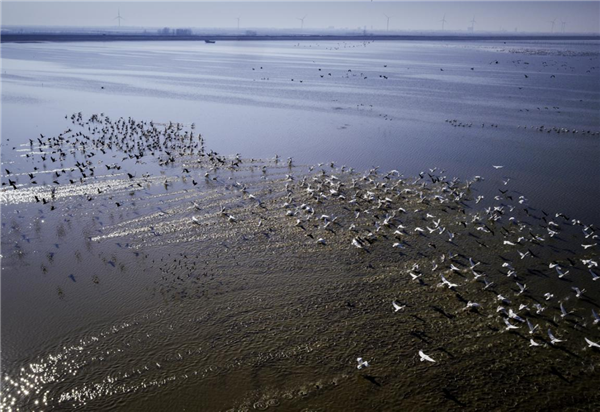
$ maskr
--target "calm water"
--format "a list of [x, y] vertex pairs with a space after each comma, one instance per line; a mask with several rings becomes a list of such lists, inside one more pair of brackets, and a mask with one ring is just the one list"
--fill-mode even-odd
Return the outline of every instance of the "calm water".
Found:
[[[25, 379], [36, 398], [6, 389], [24, 411], [45, 399], [50, 408], [161, 410], [174, 403], [180, 409], [199, 404], [210, 410], [278, 407], [284, 410], [351, 408], [352, 404], [378, 409], [459, 407], [462, 402], [479, 408], [502, 407], [483, 383], [470, 382], [474, 396], [461, 395], [458, 383], [446, 386], [440, 398], [438, 389], [418, 383], [423, 372], [432, 383], [473, 367], [472, 361], [491, 363], [489, 345], [500, 340], [509, 354], [495, 365], [526, 384], [528, 394], [516, 393], [511, 400], [551, 407], [542, 395], [530, 395], [537, 384], [551, 386], [562, 400], [570, 396], [558, 383], [521, 371], [510, 335], [498, 336], [483, 318], [453, 320], [484, 340], [452, 352], [464, 334], [431, 314], [415, 307], [411, 321], [398, 326], [388, 312], [389, 300], [406, 295], [446, 308], [465, 304], [449, 295], [434, 303], [433, 293], [417, 291], [386, 276], [409, 263], [383, 253], [370, 259], [379, 273], [346, 251], [335, 257], [311, 248], [290, 248], [298, 235], [276, 227], [284, 215], [255, 210], [232, 194], [245, 184], [256, 195], [279, 206], [285, 202], [284, 178], [288, 172], [301, 177], [311, 164], [334, 162], [361, 171], [376, 166], [411, 176], [437, 167], [435, 174], [471, 179], [483, 175], [474, 192], [485, 197], [480, 206], [492, 205], [500, 187], [527, 198], [526, 208], [563, 213], [586, 223], [600, 223], [600, 46], [597, 42], [457, 43], [397, 42], [351, 43], [226, 42], [214, 44], [133, 42], [98, 44], [2, 44], [2, 165], [23, 188], [2, 188], [2, 362], [4, 379]], [[54, 178], [59, 166], [42, 160], [28, 139], [53, 136], [75, 126], [64, 116], [81, 111], [85, 120], [94, 113], [160, 123], [179, 122], [203, 135], [208, 148], [227, 155], [270, 160], [248, 163], [238, 172], [216, 172], [217, 181], [203, 175], [211, 169], [186, 158], [164, 168], [152, 157], [126, 160], [121, 153], [72, 153], [63, 161], [66, 168], [90, 159], [97, 168], [96, 177], [70, 186], [68, 180], [78, 178], [76, 170]], [[577, 316], [588, 317], [598, 295], [586, 269], [574, 266], [575, 283], [547, 283], [549, 260], [597, 256], [597, 248], [575, 253], [564, 247], [579, 238], [566, 234], [549, 251], [539, 252], [530, 289], [572, 295], [571, 285], [586, 287], [591, 298], [582, 302]], [[426, 343], [447, 361], [444, 368], [424, 370], [419, 362], [401, 363]], [[514, 295], [496, 257], [471, 245], [457, 250], [466, 256], [476, 249], [490, 277], [494, 266], [498, 284]], [[356, 353], [388, 365], [364, 379], [354, 378]], [[237, 209], [247, 225], [234, 230], [214, 217], [223, 205]], [[45, 196], [56, 185], [57, 213], [32, 198]], [[207, 227], [197, 234], [190, 217], [206, 211]], [[277, 230], [256, 233], [261, 218]], [[43, 188], [33, 187], [27, 174], [34, 172]], [[572, 324], [573, 334], [589, 330], [578, 321]], [[117, 163], [124, 169], [116, 174], [102, 166]], [[400, 380], [390, 364], [407, 371]], [[550, 362], [561, 357], [550, 353], [540, 358]], [[286, 158], [293, 156], [295, 167], [285, 168]], [[196, 212], [190, 201], [200, 202], [203, 211]], [[549, 325], [557, 331], [559, 324], [548, 315]], [[414, 341], [397, 340], [405, 331]], [[135, 174], [136, 188], [124, 172]], [[485, 306], [493, 313], [493, 295]], [[283, 158], [278, 165], [272, 159], [277, 153]], [[564, 362], [574, 362], [566, 349]], [[400, 355], [388, 349], [401, 346]], [[473, 374], [473, 380], [490, 378]]]
[[[537, 205], [576, 216], [583, 220], [599, 224], [600, 196], [600, 139], [580, 131], [600, 132], [600, 46], [597, 42], [457, 43], [398, 42], [356, 43], [227, 42], [212, 44], [139, 42], [96, 44], [3, 44], [2, 144], [4, 149], [37, 133], [49, 133], [60, 128], [56, 121], [73, 112], [96, 113], [159, 121], [194, 122], [216, 152], [266, 158], [278, 153], [308, 163], [335, 161], [360, 170], [374, 166], [413, 174], [436, 166], [464, 179], [483, 174], [494, 164], [506, 166], [506, 175]], [[578, 129], [578, 134], [533, 131], [531, 127]], [[472, 127], [453, 127], [444, 120], [454, 120]], [[5, 149], [2, 162], [10, 165], [14, 160]]]

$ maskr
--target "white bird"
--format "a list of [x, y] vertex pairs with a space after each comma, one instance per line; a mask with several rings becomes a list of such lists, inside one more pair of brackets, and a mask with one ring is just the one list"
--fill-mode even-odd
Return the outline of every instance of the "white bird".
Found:
[[392, 301], [392, 304], [395, 310], [395, 312], [397, 312], [404, 309], [407, 306], [405, 305], [399, 305], [396, 301]]
[[470, 256], [469, 259], [470, 268], [473, 269], [482, 262], [474, 262]]
[[361, 370], [360, 369], [368, 367], [369, 365], [368, 361], [364, 361], [362, 357], [358, 357], [357, 360], [358, 363], [357, 368], [357, 369]]
[[548, 329], [548, 335], [551, 341], [550, 343], [554, 345], [554, 344], [558, 343], [563, 342], [563, 340], [557, 339], [552, 333], [550, 329]]
[[529, 330], [531, 331], [528, 333], [532, 334], [536, 331], [535, 330], [540, 326], [536, 324], [535, 327], [528, 319], [526, 320]]
[[561, 316], [563, 318], [570, 314], [572, 312], [567, 312], [563, 305], [562, 301], [560, 304]]
[[536, 314], [539, 314], [545, 310], [545, 307], [542, 307], [541, 304], [537, 303], [535, 303], [534, 306], [536, 309]]
[[588, 250], [587, 249], [592, 247], [597, 246], [597, 243], [593, 243], [595, 244], [583, 244], [581, 245], [584, 249]]
[[553, 298], [554, 296], [554, 295], [548, 292], [549, 293], [545, 293], [544, 296], [546, 301], [547, 299], [547, 301]]
[[535, 342], [533, 338], [530, 339], [530, 345], [528, 346], [533, 347], [540, 346], [540, 344], [536, 342]]
[[498, 165], [494, 165], [492, 166], [496, 169], [500, 169], [504, 167], [505, 166]]
[[600, 276], [598, 275], [590, 269], [589, 270], [589, 271], [592, 276], [592, 280], [595, 281], [599, 279], [600, 279]]
[[519, 254], [521, 258], [522, 259], [523, 259], [528, 255], [531, 253], [528, 251], [524, 253], [523, 253], [519, 251], [517, 251]]
[[600, 345], [592, 341], [585, 337], [584, 338], [588, 345], [588, 347], [593, 348], [593, 347], [600, 348]]
[[517, 294], [517, 295], [521, 295], [525, 291], [527, 287], [525, 283], [525, 285], [521, 284], [518, 282], [516, 282], [516, 283], [520, 290]]
[[495, 284], [493, 283], [495, 282], [490, 282], [486, 279], [488, 278], [483, 278], [484, 285], [485, 285], [483, 289], [486, 290]]
[[400, 243], [398, 242], [394, 242], [396, 243], [393, 243], [392, 247], [397, 248], [403, 249], [406, 247], [404, 246]]
[[422, 352], [424, 351], [420, 350], [419, 351], [420, 361], [422, 361], [437, 362], [429, 356]]
[[569, 274], [569, 271], [563, 272], [560, 267], [561, 266], [556, 266], [555, 269], [559, 276], [559, 278], [562, 278], [568, 274]]
[[593, 324], [595, 325], [599, 323], [600, 322], [600, 318], [597, 313], [596, 313], [594, 309], [592, 309], [592, 313], [594, 320]]
[[516, 320], [520, 322], [524, 322], [526, 321], [522, 318], [516, 313], [511, 309], [509, 307], [508, 316], [511, 318]]
[[503, 318], [504, 321], [506, 325], [506, 330], [518, 329], [520, 327], [511, 324], [507, 318]]
[[325, 245], [326, 243], [325, 239], [321, 238], [320, 237], [317, 241], [318, 245], [319, 244]]
[[509, 300], [500, 294], [497, 295], [497, 300], [502, 302], [506, 304], [510, 304], [510, 300]]
[[362, 243], [358, 238], [354, 238], [351, 243], [354, 246], [358, 248], [364, 248], [363, 244]]
[[450, 282], [442, 275], [440, 275], [442, 280], [442, 281], [441, 285], [445, 285], [450, 289], [454, 288], [455, 287], [459, 286], [458, 284], [454, 284]]
[[481, 305], [478, 303], [470, 301], [468, 301], [466, 305], [465, 310], [467, 310], [481, 308]]
[[503, 242], [504, 245], [508, 245], [515, 246], [516, 244], [512, 242], [505, 240]]
[[419, 279], [422, 275], [422, 273], [418, 274], [418, 275], [412, 272], [412, 271], [410, 272], [409, 273], [410, 277], [411, 275], [412, 280], [416, 280], [415, 281]]
[[572, 290], [574, 290], [577, 298], [580, 298], [586, 290], [584, 289], [581, 290], [577, 287], [572, 287]]
[[421, 228], [420, 227], [416, 227], [414, 230], [414, 232], [419, 232], [421, 233], [425, 231]]
[[196, 224], [200, 225], [201, 223], [199, 219], [195, 216], [192, 216], [192, 221]]
[[450, 267], [451, 270], [458, 272], [460, 272], [460, 269], [453, 264], [451, 264]]

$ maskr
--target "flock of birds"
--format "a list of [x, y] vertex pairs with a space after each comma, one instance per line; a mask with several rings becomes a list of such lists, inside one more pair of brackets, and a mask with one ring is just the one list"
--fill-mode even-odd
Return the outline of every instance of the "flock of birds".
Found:
[[[41, 185], [40, 192], [30, 202], [49, 203], [54, 211], [56, 187], [85, 185], [102, 177], [124, 182], [133, 192], [151, 183], [168, 187], [171, 183], [166, 176], [153, 180], [148, 174], [138, 175], [122, 169], [129, 163], [139, 168], [152, 157], [162, 170], [170, 169], [200, 194], [214, 186], [226, 189], [232, 194], [227, 203], [214, 210], [195, 200], [187, 201], [185, 207], [160, 213], [166, 219], [181, 216], [181, 224], [191, 233], [205, 225], [203, 213], [218, 221], [221, 234], [236, 233], [242, 238], [253, 232], [265, 233], [265, 239], [276, 230], [286, 230], [293, 234], [289, 241], [304, 246], [306, 251], [325, 250], [333, 255], [340, 250], [351, 250], [359, 256], [381, 253], [398, 263], [398, 281], [406, 289], [434, 288], [442, 300], [454, 295], [462, 304], [461, 313], [490, 314], [490, 323], [500, 333], [511, 333], [521, 338], [520, 330], [527, 330], [529, 347], [578, 347], [581, 343], [594, 350], [599, 349], [596, 280], [600, 279], [597, 228], [560, 213], [551, 213], [531, 207], [524, 196], [510, 190], [503, 165], [492, 165], [490, 173], [502, 174], [505, 189], [499, 189], [490, 206], [479, 205], [485, 196], [477, 194], [477, 183], [484, 179], [479, 175], [467, 181], [447, 177], [445, 170], [431, 168], [410, 179], [395, 170], [383, 173], [377, 167], [362, 173], [333, 163], [310, 166], [307, 173], [299, 171], [292, 158], [283, 159], [278, 156], [259, 167], [239, 155], [227, 157], [205, 149], [202, 136], [178, 123], [158, 124], [121, 118], [114, 121], [102, 114], [85, 119], [79, 112], [68, 117], [73, 126], [56, 136], [31, 139], [27, 158], [36, 165], [32, 174], [6, 170], [5, 193]], [[175, 265], [161, 267], [163, 280], [172, 275], [183, 285], [197, 267], [183, 258]], [[393, 314], [400, 316], [419, 304], [408, 299], [390, 296]], [[260, 176], [251, 185], [235, 181], [232, 173], [248, 167]], [[422, 347], [416, 354], [421, 362], [443, 364], [444, 359]], [[363, 370], [377, 364], [364, 355], [356, 358], [356, 369]], [[110, 188], [85, 196], [111, 197]], [[268, 180], [269, 172], [276, 169], [288, 172]], [[143, 233], [158, 236], [153, 228]], [[175, 226], [173, 232], [180, 232], [183, 226]], [[122, 202], [115, 202], [114, 208], [122, 207]]]
[[[471, 186], [482, 177], [464, 183], [436, 173], [434, 168], [422, 173], [413, 181], [404, 178], [395, 170], [382, 175], [375, 168], [361, 176], [353, 176], [353, 172], [342, 167], [337, 174], [322, 172], [312, 178], [302, 177], [297, 188], [306, 192], [301, 204], [296, 201], [297, 191], [288, 191], [289, 200], [285, 202], [286, 215], [294, 219], [294, 225], [304, 230], [311, 224], [319, 229], [320, 234], [310, 234], [317, 245], [330, 246], [332, 229], [353, 233], [349, 246], [366, 252], [381, 240], [403, 255], [425, 243], [429, 253], [419, 251], [419, 258], [431, 257], [431, 264], [410, 264], [406, 276], [418, 284], [425, 285], [424, 279], [439, 279], [438, 287], [457, 292], [469, 284], [479, 282], [485, 294], [478, 294], [480, 301], [460, 296], [466, 311], [494, 310], [507, 333], [526, 325], [530, 335], [529, 346], [556, 346], [563, 343], [568, 329], [589, 331], [591, 337], [598, 334], [596, 327], [600, 319], [594, 307], [597, 294], [590, 286], [590, 294], [580, 284], [594, 284], [598, 278], [598, 236], [596, 228], [560, 213], [550, 214], [542, 210], [536, 213], [527, 205], [527, 199], [501, 189], [495, 197], [496, 204], [467, 215], [466, 209], [480, 201], [483, 196], [472, 196]], [[315, 213], [316, 206], [326, 202], [343, 203], [340, 215]], [[453, 251], [466, 241], [472, 244], [465, 249], [486, 255], [480, 260]], [[591, 305], [586, 316], [571, 299]], [[599, 344], [586, 336], [580, 339], [592, 348], [600, 348]], [[407, 306], [392, 300], [394, 312], [402, 311]], [[370, 365], [360, 356], [357, 368], [362, 369]], [[419, 354], [421, 360], [435, 361], [421, 350]], [[544, 259], [550, 259], [545, 270], [540, 268]], [[568, 238], [568, 248], [558, 248]], [[537, 285], [535, 289], [527, 286], [530, 280]], [[493, 165], [496, 170], [504, 169], [502, 165]], [[546, 278], [542, 283], [538, 281], [539, 276]], [[406, 204], [416, 205], [412, 211]], [[550, 288], [553, 292], [544, 292], [543, 288]], [[493, 259], [499, 263], [482, 262]], [[576, 285], [565, 288], [568, 283]], [[541, 330], [547, 331], [545, 338]]]

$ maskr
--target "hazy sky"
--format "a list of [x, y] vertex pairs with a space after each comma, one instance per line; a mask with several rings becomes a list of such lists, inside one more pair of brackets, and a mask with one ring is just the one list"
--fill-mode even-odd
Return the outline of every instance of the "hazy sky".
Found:
[[152, 1], [41, 1], [33, 2], [4, 0], [1, 5], [1, 25], [26, 25], [97, 27], [113, 27], [117, 25], [117, 12], [123, 17], [122, 26], [143, 27], [236, 28], [239, 16], [241, 29], [258, 28], [300, 28], [300, 18], [305, 16], [304, 29], [345, 28], [365, 27], [370, 30], [385, 30], [387, 22], [385, 14], [390, 17], [389, 30], [440, 30], [442, 25], [440, 21], [445, 14], [445, 29], [451, 31], [468, 29], [470, 19], [475, 18], [475, 31], [497, 31], [550, 32], [553, 25], [549, 22], [555, 19], [554, 32], [561, 32], [564, 20], [566, 32], [600, 33], [600, 1], [423, 1], [419, 2], [364, 0], [318, 2], [304, 1], [223, 1], [217, 2], [195, 1], [166, 2]]

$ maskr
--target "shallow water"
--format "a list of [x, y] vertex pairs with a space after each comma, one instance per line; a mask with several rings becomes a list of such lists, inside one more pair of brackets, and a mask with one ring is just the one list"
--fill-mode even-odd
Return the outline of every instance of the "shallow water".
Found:
[[[519, 44], [522, 54], [496, 50], [503, 45], [378, 43], [327, 51], [333, 44], [229, 43], [213, 45], [124, 43], [7, 45], [3, 50], [2, 163], [18, 187], [2, 186], [2, 406], [20, 409], [151, 410], [198, 408], [209, 410], [293, 410], [490, 409], [597, 408], [596, 384], [599, 352], [585, 348], [584, 336], [597, 342], [600, 334], [590, 312], [599, 310], [597, 285], [583, 260], [598, 260], [598, 247], [581, 247], [595, 242], [588, 224], [597, 221], [597, 177], [597, 167], [598, 136], [516, 129], [519, 121], [598, 131], [598, 73], [566, 77], [565, 61], [576, 71], [598, 60], [596, 44], [561, 45], [580, 54], [566, 56], [556, 53], [557, 45]], [[119, 149], [87, 144], [40, 145], [36, 138], [92, 132], [64, 117], [83, 110], [83, 121], [95, 113], [155, 122], [162, 131], [170, 121], [183, 122], [182, 131], [201, 133], [210, 149], [226, 155], [223, 165], [198, 155], [177, 155], [165, 166], [166, 148], [138, 159]], [[496, 309], [498, 293], [512, 300], [506, 306], [541, 326], [532, 336], [542, 347], [530, 348], [527, 325], [509, 333]], [[518, 99], [505, 87], [525, 73], [538, 84]], [[485, 290], [469, 268], [469, 256], [496, 286]], [[375, 164], [411, 177], [424, 169], [423, 178], [361, 173]], [[571, 90], [557, 97], [544, 62], [553, 62], [561, 88]], [[516, 110], [560, 97], [560, 109]], [[490, 60], [515, 58], [529, 61], [498, 69]], [[439, 95], [468, 89], [466, 98], [441, 101]], [[438, 286], [441, 274], [461, 285], [453, 290]], [[495, 222], [483, 207], [502, 205], [502, 215]], [[547, 265], [554, 261], [571, 274], [562, 279]], [[438, 360], [434, 365], [418, 361], [418, 349]], [[419, 263], [422, 283], [412, 281], [407, 274]], [[275, 77], [260, 82], [261, 70], [274, 66]], [[341, 180], [346, 199], [337, 198], [334, 175]], [[358, 355], [372, 364], [365, 371], [355, 369]], [[464, 311], [467, 300], [480, 302], [481, 311]], [[445, 118], [474, 123], [473, 127], [453, 127]], [[350, 244], [356, 236], [369, 240], [361, 250]], [[565, 342], [552, 345], [546, 332], [548, 328]], [[415, 227], [437, 227], [445, 231], [416, 233]], [[368, 76], [346, 78], [347, 66]], [[465, 183], [476, 174], [485, 177], [466, 190]], [[394, 314], [391, 300], [407, 305], [403, 311]], [[508, 277], [504, 262], [513, 264], [517, 277]], [[322, 81], [314, 61], [332, 77]], [[328, 196], [316, 200], [306, 185]], [[232, 167], [237, 152], [243, 153], [241, 166]], [[587, 291], [577, 300], [572, 285]], [[328, 226], [322, 214], [339, 217]], [[396, 210], [391, 228], [382, 224]], [[549, 52], [531, 56], [532, 46]], [[572, 313], [561, 317], [560, 302]], [[543, 304], [545, 311], [537, 314], [533, 303]], [[178, 58], [176, 69], [164, 56]], [[528, 285], [521, 295], [516, 282]], [[315, 208], [312, 217], [301, 204]]]

